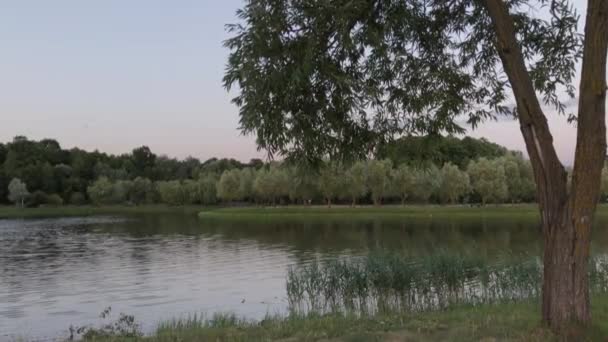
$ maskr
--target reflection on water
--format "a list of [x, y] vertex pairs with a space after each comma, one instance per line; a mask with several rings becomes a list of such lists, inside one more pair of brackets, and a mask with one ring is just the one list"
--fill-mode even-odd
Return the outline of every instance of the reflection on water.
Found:
[[[507, 252], [539, 253], [540, 243], [537, 223], [530, 219], [498, 220], [469, 219], [465, 220], [409, 219], [339, 221], [231, 223], [198, 220], [195, 216], [149, 214], [122, 219], [107, 217], [34, 220], [0, 220], [0, 340], [22, 337], [46, 339], [65, 335], [69, 325], [99, 324], [98, 314], [107, 306], [112, 306], [112, 311], [133, 314], [148, 332], [158, 321], [197, 312], [231, 311], [253, 318], [259, 318], [267, 313], [285, 312], [287, 303], [285, 286], [287, 269], [292, 265], [301, 265], [312, 261], [368, 254], [370, 250], [389, 249], [411, 256], [424, 256], [439, 250], [457, 253], [473, 249], [479, 256], [490, 259]], [[595, 238], [595, 250], [608, 246], [608, 237], [601, 231]]]

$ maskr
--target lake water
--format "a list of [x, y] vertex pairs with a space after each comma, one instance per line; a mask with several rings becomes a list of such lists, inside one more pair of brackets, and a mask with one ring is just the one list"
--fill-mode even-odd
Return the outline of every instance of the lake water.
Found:
[[[67, 337], [69, 326], [98, 325], [103, 322], [98, 314], [111, 305], [114, 319], [121, 312], [132, 315], [143, 324], [144, 331], [150, 332], [160, 321], [196, 313], [231, 312], [250, 318], [260, 318], [269, 313], [283, 313], [286, 309], [285, 275], [289, 266], [308, 263], [313, 260], [364, 255], [376, 249], [391, 249], [414, 257], [431, 254], [439, 250], [458, 253], [472, 250], [489, 259], [497, 258], [506, 253], [521, 253], [538, 254], [541, 249], [540, 231], [537, 222], [529, 217], [497, 218], [440, 219], [436, 218], [412, 219], [402, 218], [380, 219], [316, 219], [308, 223], [299, 221], [231, 222], [198, 219], [195, 215], [147, 214], [134, 216], [15, 220], [0, 220], [0, 342], [23, 338], [31, 340], [50, 340]], [[605, 229], [596, 229], [593, 247], [595, 253], [608, 249], [608, 235]], [[608, 220], [600, 217], [599, 226]]]

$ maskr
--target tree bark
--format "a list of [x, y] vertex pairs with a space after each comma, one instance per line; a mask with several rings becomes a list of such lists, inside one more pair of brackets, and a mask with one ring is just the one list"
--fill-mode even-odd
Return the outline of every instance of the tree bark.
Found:
[[546, 118], [541, 108], [523, 58], [521, 50], [516, 40], [513, 19], [504, 0], [485, 0], [484, 4], [491, 18], [496, 34], [496, 47], [516, 99], [520, 127], [534, 171], [544, 239], [544, 263], [542, 305], [542, 321], [557, 332], [568, 328], [573, 324], [589, 324], [591, 317], [589, 305], [588, 270], [591, 224], [599, 196], [600, 178], [606, 152], [605, 103], [606, 99], [606, 54], [608, 46], [608, 0], [588, 0], [578, 114], [577, 142], [572, 183], [568, 193], [567, 175], [555, 151]]

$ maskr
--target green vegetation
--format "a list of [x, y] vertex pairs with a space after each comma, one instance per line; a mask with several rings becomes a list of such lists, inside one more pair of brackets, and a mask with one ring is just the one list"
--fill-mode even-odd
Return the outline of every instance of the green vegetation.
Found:
[[[538, 319], [539, 305], [537, 301], [523, 301], [479, 306], [466, 305], [456, 306], [446, 310], [414, 313], [400, 312], [388, 312], [371, 315], [358, 315], [345, 313], [296, 315], [283, 316], [269, 316], [259, 322], [239, 318], [233, 314], [216, 314], [210, 317], [202, 315], [193, 315], [189, 317], [160, 323], [151, 336], [141, 337], [124, 337], [119, 335], [100, 337], [91, 334], [91, 340], [120, 342], [121, 341], [220, 341], [224, 342], [241, 341], [341, 341], [349, 342], [362, 341], [490, 341], [498, 340], [519, 341], [559, 341], [563, 339], [542, 328]], [[576, 341], [602, 341], [608, 334], [608, 295], [594, 295], [591, 301], [595, 319], [593, 325], [588, 328], [583, 336], [578, 335]], [[133, 329], [124, 329], [127, 335], [133, 335]]]
[[451, 172], [439, 171], [445, 158], [432, 158], [432, 153], [425, 164], [418, 159], [423, 155], [412, 155], [411, 160], [402, 156], [398, 158], [355, 161], [351, 163], [325, 162], [314, 168], [302, 163], [264, 163], [258, 159], [245, 164], [230, 160], [211, 159], [203, 163], [193, 158], [180, 161], [155, 155], [146, 147], [137, 148], [130, 154], [116, 156], [95, 152], [90, 153], [76, 149], [63, 150], [55, 140], [31, 141], [22, 136], [5, 145], [0, 143], [0, 203], [10, 202], [26, 207], [93, 204], [98, 205], [137, 205], [150, 204], [191, 205], [195, 204], [212, 205], [222, 202], [229, 204], [236, 202], [277, 204], [296, 203], [325, 203], [329, 205], [339, 203], [405, 203], [476, 202], [484, 198], [481, 191], [473, 191], [467, 184], [462, 160], [475, 160], [476, 155], [497, 157], [492, 161], [510, 175], [507, 180], [499, 179], [509, 190], [509, 202], [534, 202], [534, 192], [530, 190], [534, 183], [529, 162], [517, 154], [486, 141], [469, 138], [459, 139], [450, 137], [430, 136], [399, 140], [398, 145], [410, 141], [424, 141], [427, 150], [444, 153], [446, 142], [476, 147], [455, 164], [447, 164]]
[[[345, 312], [368, 313], [398, 311], [416, 312], [448, 308], [455, 305], [470, 304], [477, 305], [534, 298], [538, 298], [541, 292], [542, 270], [540, 258], [533, 256], [520, 256], [506, 255], [491, 263], [476, 254], [452, 254], [441, 251], [437, 251], [431, 255], [424, 258], [411, 259], [395, 253], [377, 252], [360, 259], [336, 260], [312, 263], [291, 268], [288, 273], [287, 282], [287, 294], [291, 309], [297, 312]], [[603, 257], [597, 257], [590, 260], [589, 273], [593, 293], [608, 293], [608, 261]]]

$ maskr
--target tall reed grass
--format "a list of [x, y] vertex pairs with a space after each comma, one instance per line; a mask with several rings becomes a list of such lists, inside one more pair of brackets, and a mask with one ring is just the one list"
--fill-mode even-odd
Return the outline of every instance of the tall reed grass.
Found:
[[[440, 252], [424, 258], [412, 259], [393, 253], [374, 253], [360, 259], [338, 260], [318, 262], [292, 267], [288, 271], [286, 287], [290, 309], [294, 312], [321, 312], [352, 311], [360, 313], [371, 313], [387, 311], [419, 311], [433, 309], [441, 309], [457, 304], [482, 304], [539, 297], [541, 292], [542, 276], [542, 264], [540, 258], [527, 256], [506, 256], [492, 263], [481, 257], [473, 255], [457, 255]], [[608, 259], [604, 256], [597, 256], [589, 263], [591, 288], [593, 292], [608, 292]]]

